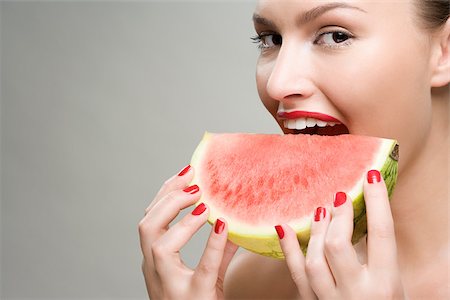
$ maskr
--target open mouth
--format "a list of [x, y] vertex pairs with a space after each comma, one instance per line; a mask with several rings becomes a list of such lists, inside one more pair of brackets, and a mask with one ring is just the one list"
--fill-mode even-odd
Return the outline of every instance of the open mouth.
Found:
[[293, 119], [286, 119], [282, 120], [283, 126], [283, 131], [287, 134], [301, 134], [320, 135], [335, 136], [333, 135], [349, 134], [348, 128], [343, 124], [336, 120], [332, 122], [326, 121], [321, 120], [313, 118], [297, 118]]

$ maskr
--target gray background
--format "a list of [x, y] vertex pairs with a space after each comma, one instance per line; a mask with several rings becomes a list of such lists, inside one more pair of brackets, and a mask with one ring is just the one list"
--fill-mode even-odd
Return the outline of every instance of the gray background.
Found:
[[[1, 299], [28, 298], [89, 299], [146, 298], [146, 292], [140, 269], [141, 257], [137, 229], [137, 225], [145, 209], [163, 181], [185, 166], [205, 130], [221, 132], [280, 132], [259, 101], [255, 87], [254, 70], [258, 51], [248, 38], [253, 35], [251, 16], [255, 4], [251, 2], [161, 2], [1, 2]], [[181, 253], [189, 266], [197, 264], [210, 228], [207, 224]]]

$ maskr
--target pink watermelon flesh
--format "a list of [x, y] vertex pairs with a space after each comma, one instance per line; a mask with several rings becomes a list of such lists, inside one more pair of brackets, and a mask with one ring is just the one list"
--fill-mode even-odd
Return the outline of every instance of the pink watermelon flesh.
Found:
[[245, 134], [210, 135], [212, 140], [208, 142], [208, 146], [202, 157], [199, 173], [208, 175], [202, 176], [202, 189], [208, 191], [207, 198], [212, 200], [216, 208], [227, 213], [227, 217], [235, 218], [253, 226], [288, 222], [310, 213], [318, 206], [329, 206], [336, 192], [341, 191], [349, 191], [367, 171], [366, 167], [373, 164], [375, 155], [381, 145], [381, 139], [351, 135], [329, 137], [306, 135], [289, 135], [289, 137], [273, 135], [252, 135], [251, 139]]

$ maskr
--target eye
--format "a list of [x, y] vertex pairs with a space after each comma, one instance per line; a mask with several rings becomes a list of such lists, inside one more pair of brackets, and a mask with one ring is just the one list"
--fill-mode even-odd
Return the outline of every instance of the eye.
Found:
[[330, 31], [332, 32], [327, 32], [320, 34], [314, 43], [320, 45], [322, 45], [328, 47], [335, 48], [349, 45], [350, 44], [353, 37], [351, 34], [341, 31]]
[[281, 35], [272, 33], [262, 33], [252, 38], [253, 42], [258, 44], [258, 48], [262, 49], [266, 49], [276, 47], [281, 45], [282, 43], [282, 39]]

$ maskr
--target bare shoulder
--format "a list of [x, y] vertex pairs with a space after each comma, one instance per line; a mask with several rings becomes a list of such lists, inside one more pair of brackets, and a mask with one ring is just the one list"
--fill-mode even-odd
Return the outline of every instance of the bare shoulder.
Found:
[[243, 252], [233, 259], [227, 271], [224, 284], [225, 296], [226, 299], [295, 299], [297, 294], [295, 285], [292, 280], [290, 273], [284, 260], [280, 260], [262, 256], [249, 252]]

